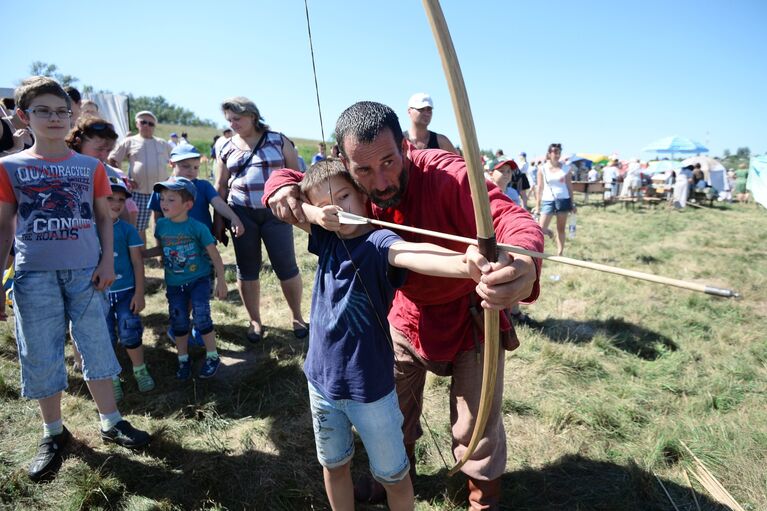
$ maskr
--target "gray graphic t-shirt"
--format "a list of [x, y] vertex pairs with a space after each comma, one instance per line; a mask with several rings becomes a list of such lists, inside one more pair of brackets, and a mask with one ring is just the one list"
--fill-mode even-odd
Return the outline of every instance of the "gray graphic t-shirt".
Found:
[[100, 246], [94, 214], [94, 197], [111, 196], [111, 188], [106, 177], [104, 166], [96, 159], [73, 152], [66, 158], [58, 160], [43, 159], [27, 150], [0, 159], [0, 201], [17, 204], [15, 244], [16, 257], [15, 266], [16, 271], [47, 271], [88, 268], [97, 266], [100, 255]]

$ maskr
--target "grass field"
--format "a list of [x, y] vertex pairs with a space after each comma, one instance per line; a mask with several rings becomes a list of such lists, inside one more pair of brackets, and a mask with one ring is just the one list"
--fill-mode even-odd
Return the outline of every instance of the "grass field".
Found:
[[[196, 147], [204, 155], [209, 155], [214, 136], [221, 135], [222, 130], [210, 127], [199, 126], [201, 127], [168, 124], [158, 124], [156, 128], [155, 135], [166, 140], [169, 139], [171, 133], [175, 132], [180, 136], [182, 132], [187, 132], [190, 143]], [[290, 137], [294, 143], [299, 153], [304, 159], [308, 166], [311, 163], [312, 156], [317, 153], [317, 140]], [[204, 161], [202, 170], [204, 176], [205, 166]]]
[[[506, 356], [503, 410], [509, 448], [503, 495], [504, 508], [519, 510], [723, 510], [693, 478], [692, 490], [684, 472], [692, 460], [680, 445], [686, 443], [742, 505], [752, 511], [767, 509], [767, 405], [767, 213], [760, 207], [735, 205], [671, 212], [664, 209], [628, 211], [619, 206], [579, 208], [577, 237], [567, 244], [565, 255], [738, 290], [744, 298], [729, 300], [550, 263], [544, 264], [541, 299], [526, 309], [540, 326], [519, 328], [522, 347]], [[8, 509], [118, 509], [122, 510], [229, 509], [327, 509], [320, 466], [316, 461], [305, 381], [301, 370], [307, 343], [295, 339], [278, 283], [267, 263], [262, 276], [262, 311], [267, 330], [263, 343], [252, 347], [245, 339], [247, 321], [234, 284], [233, 251], [223, 250], [230, 284], [229, 299], [212, 303], [212, 309], [225, 365], [213, 381], [175, 382], [176, 353], [165, 337], [167, 312], [161, 269], [149, 267], [147, 305], [144, 315], [146, 356], [158, 388], [141, 396], [127, 370], [123, 374], [126, 396], [120, 408], [134, 424], [152, 431], [155, 441], [141, 454], [100, 444], [96, 412], [80, 375], [70, 370], [69, 390], [63, 401], [65, 422], [76, 438], [56, 480], [39, 486], [26, 480], [26, 469], [42, 429], [36, 404], [20, 398], [19, 373], [12, 323], [0, 324], [0, 507]], [[435, 377], [428, 380], [424, 415], [430, 430], [418, 443], [417, 510], [445, 510], [465, 507], [464, 476], [448, 477], [440, 455], [451, 459], [447, 399], [449, 380]], [[315, 257], [306, 255], [306, 236], [297, 230], [296, 245], [305, 286], [304, 306], [308, 312]], [[355, 474], [366, 470], [366, 458], [360, 445], [354, 463]], [[204, 354], [199, 348], [191, 354], [198, 367]], [[122, 350], [118, 354], [124, 369], [130, 366]], [[67, 365], [72, 366], [71, 350], [67, 348]]]

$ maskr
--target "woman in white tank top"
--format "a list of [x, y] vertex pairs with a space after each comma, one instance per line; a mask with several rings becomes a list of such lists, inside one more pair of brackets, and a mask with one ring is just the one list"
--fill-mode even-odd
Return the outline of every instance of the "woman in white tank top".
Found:
[[536, 208], [540, 215], [540, 224], [544, 233], [550, 237], [554, 236], [548, 228], [553, 216], [555, 216], [557, 233], [556, 239], [557, 247], [557, 255], [562, 255], [565, 243], [565, 229], [568, 213], [576, 213], [576, 208], [573, 200], [572, 185], [572, 177], [569, 166], [561, 164], [559, 160], [561, 153], [561, 144], [550, 144], [547, 154], [547, 160], [544, 164], [539, 166], [537, 183]]

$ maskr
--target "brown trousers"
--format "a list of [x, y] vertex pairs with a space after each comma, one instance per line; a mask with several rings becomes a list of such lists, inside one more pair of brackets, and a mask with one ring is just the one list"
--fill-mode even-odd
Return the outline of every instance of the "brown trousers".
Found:
[[[404, 417], [403, 431], [405, 444], [414, 443], [423, 433], [420, 423], [423, 401], [423, 393], [427, 371], [443, 376], [451, 376], [450, 397], [450, 415], [453, 453], [457, 461], [462, 457], [470, 441], [474, 426], [475, 415], [479, 407], [483, 369], [482, 355], [478, 358], [474, 350], [459, 353], [453, 362], [433, 362], [425, 360], [417, 354], [408, 340], [401, 332], [391, 328], [395, 359], [395, 375], [399, 404]], [[471, 458], [461, 469], [467, 476], [481, 480], [497, 479], [505, 472], [507, 449], [501, 411], [505, 352], [499, 349], [498, 369], [493, 402], [484, 434]]]

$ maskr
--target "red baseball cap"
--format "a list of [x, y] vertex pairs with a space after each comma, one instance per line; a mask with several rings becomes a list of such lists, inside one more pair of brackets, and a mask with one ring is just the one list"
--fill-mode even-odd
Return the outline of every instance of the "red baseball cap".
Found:
[[498, 170], [505, 165], [509, 165], [511, 168], [511, 170], [518, 170], [519, 167], [513, 159], [508, 159], [510, 160], [506, 160], [500, 161], [495, 165], [493, 170]]

